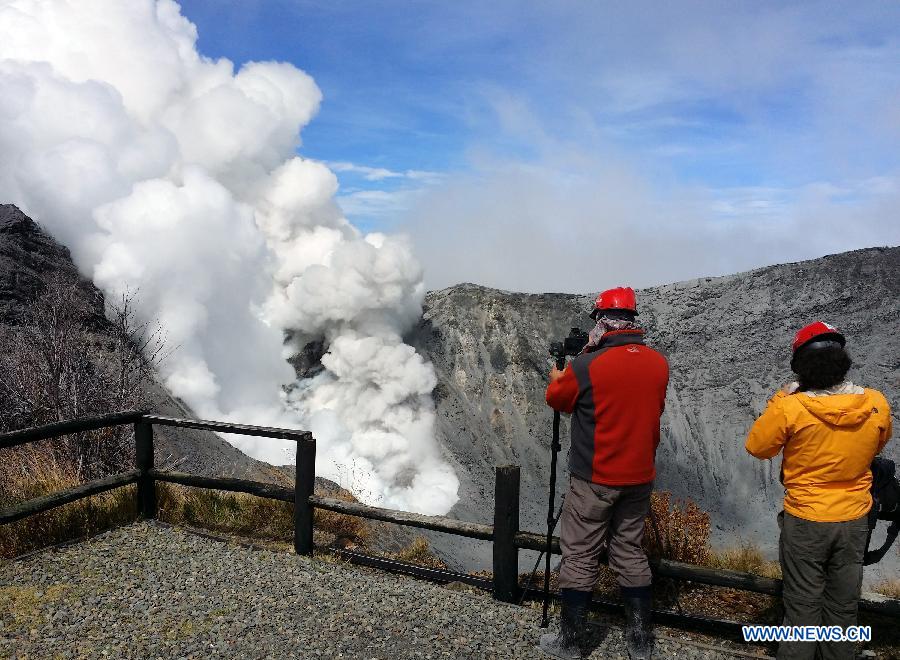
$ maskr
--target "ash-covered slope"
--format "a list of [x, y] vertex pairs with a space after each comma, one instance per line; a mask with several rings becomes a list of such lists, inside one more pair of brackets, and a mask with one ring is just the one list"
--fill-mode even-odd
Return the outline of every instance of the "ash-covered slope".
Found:
[[[648, 330], [648, 342], [668, 355], [672, 372], [659, 456], [657, 487], [695, 500], [712, 514], [715, 542], [729, 546], [748, 539], [770, 549], [778, 537], [774, 519], [784, 492], [778, 482], [779, 460], [763, 463], [748, 456], [742, 447], [748, 428], [771, 394], [790, 378], [788, 347], [797, 327], [819, 318], [835, 323], [847, 334], [855, 364], [850, 376], [855, 382], [883, 390], [894, 408], [896, 424], [900, 394], [900, 248], [877, 248], [850, 252], [801, 263], [774, 266], [732, 276], [699, 279], [638, 291], [640, 318]], [[414, 345], [435, 365], [440, 383], [435, 393], [441, 441], [454, 458], [461, 480], [461, 499], [453, 513], [462, 519], [490, 521], [495, 464], [522, 465], [522, 527], [539, 531], [545, 524], [552, 412], [544, 404], [544, 391], [551, 362], [547, 350], [550, 340], [562, 338], [573, 325], [589, 330], [592, 295], [518, 294], [465, 284], [427, 294], [425, 316], [413, 336]], [[488, 545], [433, 537], [438, 547], [445, 547], [469, 564], [490, 560]], [[895, 458], [900, 454], [900, 441], [894, 441], [884, 453]], [[568, 431], [564, 422], [562, 466], [566, 463]], [[562, 490], [567, 476], [564, 466], [560, 473]]]

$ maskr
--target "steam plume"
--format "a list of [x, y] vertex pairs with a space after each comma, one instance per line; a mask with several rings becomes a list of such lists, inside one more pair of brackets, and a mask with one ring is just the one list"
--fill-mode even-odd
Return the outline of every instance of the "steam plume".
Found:
[[[196, 51], [197, 31], [172, 0], [0, 0], [0, 198], [14, 202], [46, 224], [72, 251], [76, 263], [108, 296], [137, 291], [142, 318], [160, 320], [177, 351], [162, 372], [167, 386], [202, 416], [310, 428], [319, 440], [319, 473], [342, 480], [366, 501], [429, 513], [446, 512], [456, 500], [458, 482], [432, 438], [434, 370], [400, 338], [421, 313], [422, 272], [404, 239], [376, 234], [362, 235], [343, 216], [334, 201], [337, 179], [324, 165], [296, 156], [300, 130], [316, 114], [322, 95], [310, 76], [285, 62], [249, 62], [237, 69], [226, 59], [210, 60]], [[296, 378], [286, 360], [293, 350], [312, 340], [325, 340], [324, 372], [283, 389]], [[233, 436], [229, 440], [252, 456], [277, 464], [291, 461], [292, 445]], [[293, 344], [284, 346], [285, 331], [291, 331]]]

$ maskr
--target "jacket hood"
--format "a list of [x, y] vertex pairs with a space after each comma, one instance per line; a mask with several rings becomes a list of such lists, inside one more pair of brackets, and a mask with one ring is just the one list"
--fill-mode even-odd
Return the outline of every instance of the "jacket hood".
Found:
[[810, 396], [800, 393], [794, 395], [799, 403], [811, 414], [822, 421], [835, 426], [844, 427], [855, 426], [864, 422], [877, 410], [872, 398], [868, 392], [860, 394], [836, 394], [825, 396]]

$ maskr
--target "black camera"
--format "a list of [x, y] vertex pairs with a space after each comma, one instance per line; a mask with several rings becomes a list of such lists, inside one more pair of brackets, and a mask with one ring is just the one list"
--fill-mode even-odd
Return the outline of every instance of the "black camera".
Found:
[[571, 328], [569, 335], [563, 341], [551, 342], [549, 350], [549, 354], [558, 360], [563, 359], [567, 356], [575, 356], [581, 353], [588, 341], [590, 335], [578, 328]]

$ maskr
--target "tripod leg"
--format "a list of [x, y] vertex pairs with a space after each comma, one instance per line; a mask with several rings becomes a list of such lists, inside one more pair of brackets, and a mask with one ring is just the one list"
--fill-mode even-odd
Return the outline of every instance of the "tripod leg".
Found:
[[[555, 498], [558, 454], [561, 449], [560, 438], [560, 428], [561, 416], [559, 411], [554, 410], [552, 432], [550, 478], [549, 501], [547, 519], [548, 529], [545, 550], [545, 567], [543, 591], [543, 613], [541, 627], [546, 628], [549, 624], [548, 612], [549, 606], [550, 565], [552, 546], [552, 533], [559, 516], [554, 517], [555, 507]], [[563, 370], [567, 364], [564, 356], [557, 356], [556, 367]]]
[[548, 523], [547, 540], [545, 550], [545, 567], [543, 591], [543, 613], [541, 627], [546, 628], [549, 624], [548, 612], [549, 608], [549, 601], [550, 569], [552, 546], [552, 533], [556, 523], [555, 507], [556, 474], [558, 453], [561, 448], [559, 440], [560, 416], [559, 411], [554, 411], [553, 426], [553, 438], [551, 448], [551, 465], [549, 502], [547, 522]]

